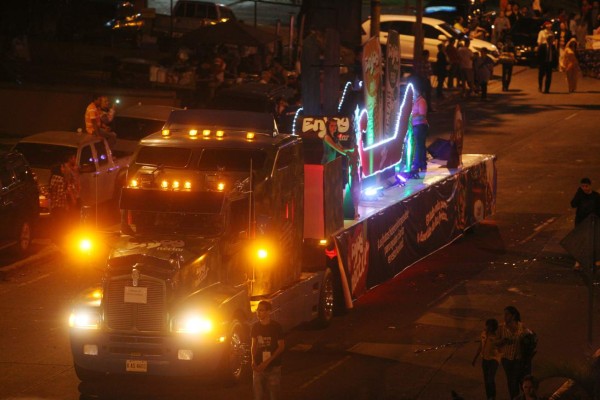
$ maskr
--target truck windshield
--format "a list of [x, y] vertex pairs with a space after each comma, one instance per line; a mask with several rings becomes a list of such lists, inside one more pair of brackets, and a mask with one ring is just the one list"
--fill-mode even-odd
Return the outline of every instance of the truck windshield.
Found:
[[224, 194], [219, 192], [181, 192], [154, 190], [140, 190], [128, 188], [123, 188], [121, 193], [120, 208], [127, 211], [123, 216], [123, 220], [134, 233], [146, 234], [150, 233], [161, 234], [190, 234], [202, 236], [213, 236], [221, 234], [224, 227], [222, 210], [224, 198]]
[[186, 167], [193, 151], [189, 148], [168, 147], [150, 146], [143, 146], [139, 151], [136, 160], [136, 164], [161, 166], [177, 168], [182, 168]]
[[77, 148], [70, 147], [66, 146], [35, 143], [18, 143], [15, 148], [15, 149], [25, 156], [31, 167], [36, 168], [50, 169], [50, 168], [63, 162], [66, 155], [75, 154], [77, 153]]
[[216, 170], [242, 172], [249, 171], [251, 164], [254, 171], [261, 170], [264, 165], [266, 157], [266, 153], [261, 150], [229, 149], [204, 149], [198, 163], [198, 170]]
[[206, 237], [211, 237], [220, 235], [223, 231], [224, 227], [224, 217], [220, 214], [202, 214], [180, 213], [147, 212], [143, 211], [129, 211], [127, 214], [127, 224], [134, 233], [141, 234], [179, 234], [194, 235]]

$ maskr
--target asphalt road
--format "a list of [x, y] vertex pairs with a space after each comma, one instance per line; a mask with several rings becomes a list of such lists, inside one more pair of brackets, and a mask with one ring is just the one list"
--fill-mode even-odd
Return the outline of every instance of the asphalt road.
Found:
[[[287, 335], [288, 351], [284, 361], [283, 392], [285, 399], [450, 399], [450, 390], [455, 390], [466, 399], [484, 398], [480, 367], [471, 366], [478, 336], [486, 318], [500, 318], [506, 304], [520, 308], [524, 323], [536, 331], [540, 339], [533, 373], [544, 376], [566, 365], [583, 366], [591, 352], [600, 347], [598, 309], [595, 305], [594, 340], [587, 343], [587, 292], [580, 275], [571, 271], [572, 261], [557, 243], [572, 226], [573, 213], [568, 204], [582, 176], [589, 176], [595, 183], [600, 181], [600, 145], [596, 137], [600, 80], [583, 79], [578, 93], [568, 94], [561, 74], [555, 74], [552, 94], [537, 93], [537, 71], [524, 68], [514, 75], [510, 93], [501, 93], [497, 82], [491, 85], [489, 100], [470, 99], [459, 101], [466, 117], [465, 153], [492, 153], [498, 156], [498, 193], [496, 214], [472, 232], [358, 299], [354, 310], [335, 319], [325, 331], [300, 326]], [[96, 385], [80, 385], [71, 365], [66, 324], [68, 305], [76, 292], [98, 279], [98, 270], [74, 265], [59, 251], [44, 257], [36, 256], [1, 274], [0, 293], [0, 398], [76, 399], [81, 398], [118, 399], [248, 399], [252, 397], [249, 382], [233, 388], [222, 388], [210, 382], [180, 383], [137, 381], [111, 381]], [[451, 129], [451, 118], [456, 102], [447, 99], [431, 117], [430, 142], [437, 137], [447, 137]], [[564, 379], [546, 379], [542, 384], [542, 394], [551, 393]], [[508, 398], [503, 371], [498, 371], [498, 399]], [[40, 240], [39, 249], [49, 248]]]

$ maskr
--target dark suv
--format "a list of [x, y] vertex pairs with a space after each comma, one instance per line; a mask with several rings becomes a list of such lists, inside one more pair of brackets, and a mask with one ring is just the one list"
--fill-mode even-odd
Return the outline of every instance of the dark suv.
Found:
[[34, 176], [22, 154], [14, 151], [0, 150], [0, 221], [3, 221], [0, 225], [0, 249], [14, 247], [19, 253], [26, 253], [30, 246], [32, 237], [32, 228], [36, 224], [39, 212], [38, 188]]

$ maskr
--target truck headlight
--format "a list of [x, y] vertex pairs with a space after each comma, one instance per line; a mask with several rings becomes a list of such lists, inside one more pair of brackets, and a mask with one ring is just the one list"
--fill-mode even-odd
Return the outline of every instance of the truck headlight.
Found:
[[101, 319], [100, 315], [97, 311], [81, 309], [82, 310], [75, 310], [70, 314], [69, 321], [69, 326], [72, 328], [92, 330], [95, 330], [99, 328]]
[[192, 314], [175, 318], [173, 321], [173, 328], [174, 332], [180, 333], [191, 334], [205, 334], [209, 333], [213, 330], [214, 326], [212, 321], [204, 316], [200, 315]]

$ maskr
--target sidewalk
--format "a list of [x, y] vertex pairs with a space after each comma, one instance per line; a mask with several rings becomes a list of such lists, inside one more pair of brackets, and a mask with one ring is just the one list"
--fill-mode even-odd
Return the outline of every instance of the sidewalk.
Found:
[[[514, 304], [520, 311], [525, 325], [538, 334], [538, 351], [533, 363], [533, 374], [542, 379], [539, 394], [549, 396], [567, 380], [561, 376], [550, 379], [559, 370], [568, 366], [582, 367], [590, 356], [600, 345], [597, 334], [600, 330], [600, 317], [594, 321], [595, 342], [591, 345], [587, 343], [587, 314], [588, 294], [580, 275], [572, 271], [572, 260], [558, 243], [572, 228], [572, 219], [566, 217], [555, 220], [539, 234], [541, 240], [546, 240], [543, 250], [532, 257], [524, 258], [522, 248], [508, 248], [505, 258], [515, 258], [515, 263], [490, 264], [485, 270], [473, 279], [456, 286], [415, 323], [414, 331], [401, 334], [407, 341], [390, 344], [360, 344], [349, 351], [355, 353], [390, 359], [397, 362], [387, 370], [383, 399], [451, 399], [451, 389], [467, 400], [485, 398], [480, 359], [474, 367], [470, 364], [477, 349], [479, 336], [486, 318], [500, 318], [504, 307]], [[498, 399], [509, 399], [504, 371], [500, 367], [496, 377]], [[442, 342], [428, 342], [427, 337], [438, 340], [444, 331], [446, 339]]]

